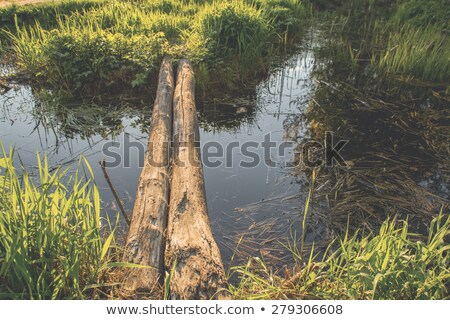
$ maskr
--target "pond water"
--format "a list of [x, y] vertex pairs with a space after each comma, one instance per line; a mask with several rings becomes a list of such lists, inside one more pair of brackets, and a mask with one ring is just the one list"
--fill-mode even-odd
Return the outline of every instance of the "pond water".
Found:
[[[253, 256], [263, 256], [274, 265], [289, 263], [289, 247], [300, 238], [305, 200], [310, 187], [311, 168], [301, 165], [292, 168], [285, 165], [286, 161], [299, 160], [299, 147], [312, 140], [323, 142], [325, 131], [333, 132], [335, 141], [342, 139], [349, 140], [341, 153], [348, 165], [316, 168], [317, 177], [311, 208], [307, 215], [306, 242], [324, 242], [350, 221], [354, 228], [373, 228], [388, 215], [409, 216], [419, 231], [426, 224], [430, 216], [448, 208], [449, 198], [449, 122], [448, 101], [441, 97], [439, 90], [395, 85], [395, 93], [387, 93], [393, 86], [385, 83], [374, 87], [363, 61], [356, 71], [341, 70], [329, 53], [320, 50], [321, 36], [315, 31], [310, 33], [294, 53], [273, 67], [267, 77], [241, 95], [215, 99], [213, 93], [198, 92], [197, 103], [201, 128], [201, 144], [217, 143], [225, 149], [234, 143], [257, 142], [260, 146], [268, 133], [277, 146], [286, 141], [294, 142], [283, 157], [275, 152], [269, 154], [274, 166], [268, 166], [265, 161], [267, 156], [261, 147], [253, 148], [261, 161], [248, 169], [239, 164], [250, 159], [238, 148], [234, 148], [219, 167], [203, 166], [211, 226], [227, 266], [235, 253], [238, 260]], [[139, 165], [140, 149], [146, 146], [151, 115], [151, 103], [147, 101], [105, 106], [76, 106], [66, 107], [39, 103], [31, 87], [15, 85], [0, 96], [0, 139], [5, 147], [14, 146], [19, 160], [30, 170], [36, 172], [36, 152], [47, 154], [50, 167], [70, 165], [73, 172], [80, 155], [84, 154], [91, 163], [101, 194], [103, 208], [110, 216], [119, 210], [97, 162], [107, 157], [104, 152], [105, 144], [112, 141], [121, 143], [115, 150], [122, 158], [121, 166], [108, 169], [109, 174], [129, 213], [132, 209], [140, 169]]]

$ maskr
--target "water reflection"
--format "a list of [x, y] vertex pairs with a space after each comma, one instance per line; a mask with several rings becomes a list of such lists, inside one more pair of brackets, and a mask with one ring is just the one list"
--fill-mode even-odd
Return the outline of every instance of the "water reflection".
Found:
[[[17, 155], [15, 164], [23, 163], [31, 173], [36, 173], [36, 152], [47, 155], [51, 170], [60, 166], [70, 166], [70, 172], [74, 171], [81, 155], [88, 158], [94, 170], [96, 181], [102, 193], [103, 209], [109, 214], [114, 214], [117, 210], [114, 200], [106, 183], [103, 178], [98, 162], [104, 158], [102, 151], [103, 144], [108, 141], [122, 141], [125, 135], [129, 136], [131, 141], [142, 141], [145, 145], [147, 138], [146, 133], [148, 129], [150, 110], [139, 105], [105, 106], [101, 107], [94, 104], [72, 105], [63, 105], [46, 100], [42, 101], [33, 94], [32, 88], [25, 86], [13, 86], [13, 89], [0, 96], [0, 139], [5, 147], [14, 146]], [[128, 169], [122, 168], [110, 168], [110, 173], [118, 187], [125, 203], [125, 207], [130, 211], [133, 205], [135, 189], [139, 171], [137, 167]], [[136, 153], [130, 153], [132, 163], [138, 163]]]
[[[224, 147], [234, 142], [261, 142], [269, 131], [274, 142], [293, 141], [299, 146], [291, 150], [288, 157], [299, 160], [298, 148], [312, 139], [323, 142], [325, 131], [332, 131], [337, 139], [341, 138], [350, 140], [343, 153], [348, 167], [319, 168], [314, 197], [307, 218], [306, 241], [326, 244], [326, 239], [346, 228], [348, 221], [352, 228], [374, 228], [388, 215], [408, 216], [419, 231], [442, 206], [447, 211], [449, 200], [449, 127], [450, 111], [445, 94], [435, 88], [422, 88], [379, 77], [368, 69], [366, 60], [350, 68], [330, 51], [324, 50], [323, 34], [313, 30], [294, 55], [273, 67], [267, 77], [254, 86], [247, 85], [238, 93], [224, 94], [220, 87], [197, 92], [197, 100], [201, 130], [201, 143], [218, 142]], [[292, 260], [286, 244], [300, 238], [300, 223], [312, 169], [300, 165], [293, 169], [284, 167], [275, 153], [271, 155], [276, 167], [268, 167], [263, 161], [253, 168], [244, 168], [237, 165], [245, 157], [238, 148], [232, 148], [232, 167], [204, 168], [208, 207], [213, 231], [227, 266], [236, 251], [235, 259], [263, 255], [269, 264], [281, 265]], [[92, 164], [97, 183], [101, 191], [103, 209], [110, 215], [118, 210], [98, 164], [104, 157], [101, 146], [110, 141], [122, 142], [126, 136], [132, 142], [141, 142], [146, 147], [151, 114], [151, 99], [102, 105], [91, 103], [66, 105], [56, 102], [39, 102], [30, 87], [18, 86], [0, 96], [0, 138], [5, 146], [14, 145], [22, 162], [33, 172], [36, 164], [35, 152], [47, 153], [51, 167], [73, 165], [83, 153]], [[128, 211], [132, 210], [139, 171], [137, 149], [130, 149], [131, 167], [110, 168], [109, 173]], [[257, 149], [258, 155], [264, 160], [263, 150]], [[122, 145], [117, 151], [123, 156], [125, 152]]]
[[[242, 258], [263, 255], [266, 259], [281, 262], [289, 253], [285, 246], [295, 232], [300, 235], [299, 220], [304, 204], [304, 192], [309, 187], [304, 184], [304, 180], [292, 175], [291, 169], [283, 167], [275, 151], [271, 155], [271, 160], [277, 163], [275, 167], [268, 167], [264, 161], [251, 168], [242, 168], [238, 164], [244, 156], [239, 149], [233, 149], [233, 165], [230, 169], [223, 165], [218, 168], [204, 168], [209, 210], [214, 217], [213, 222], [216, 237], [227, 261], [236, 250], [236, 256]], [[224, 102], [211, 101], [203, 106], [202, 118], [212, 117], [213, 128], [204, 125], [201, 134], [202, 144], [211, 141], [218, 141], [225, 146], [235, 141], [261, 143], [267, 133], [271, 133], [271, 139], [278, 145], [284, 141], [291, 141], [295, 138], [304, 134], [304, 127], [290, 125], [292, 116], [304, 112], [314, 88], [311, 77], [315, 57], [309, 46], [288, 60], [281, 66], [272, 71], [269, 77], [257, 85], [253, 102], [247, 97], [236, 99], [229, 99], [227, 107], [223, 108]], [[313, 227], [314, 231], [309, 234], [315, 240], [320, 239], [323, 231]], [[265, 161], [263, 151], [260, 147], [256, 151], [261, 159]], [[294, 158], [293, 149], [290, 156]], [[237, 119], [244, 120], [237, 123]]]
[[[316, 51], [317, 59], [327, 63], [317, 63], [313, 73], [316, 85], [315, 91], [306, 112], [298, 121], [304, 121], [305, 116], [310, 124], [307, 137], [322, 141], [325, 131], [332, 131], [336, 137], [350, 140], [343, 153], [344, 158], [348, 161], [349, 167], [322, 168], [319, 174], [318, 181], [322, 188], [316, 192], [317, 202], [327, 204], [329, 214], [330, 224], [334, 230], [344, 229], [348, 223], [352, 229], [365, 228], [373, 230], [388, 216], [396, 216], [402, 219], [408, 218], [415, 229], [420, 231], [429, 223], [430, 217], [437, 214], [441, 208], [446, 212], [449, 202], [450, 164], [449, 159], [450, 111], [444, 88], [437, 86], [425, 86], [406, 82], [379, 74], [368, 65], [367, 61], [363, 59], [351, 68], [347, 62], [321, 46], [321, 50]], [[326, 42], [326, 48], [330, 48], [330, 43]]]
[[[99, 106], [94, 104], [64, 105], [47, 98], [42, 103], [29, 86], [20, 86], [1, 96], [2, 115], [1, 138], [4, 145], [14, 145], [21, 160], [32, 172], [36, 164], [35, 152], [47, 153], [51, 167], [76, 163], [80, 155], [84, 154], [92, 165], [101, 192], [104, 210], [113, 215], [117, 208], [97, 163], [103, 158], [102, 147], [108, 141], [123, 142], [125, 135], [133, 142], [140, 141], [146, 145], [151, 110], [147, 106], [152, 103]], [[278, 259], [287, 254], [279, 242], [286, 243], [290, 232], [302, 209], [302, 183], [286, 169], [279, 165], [269, 169], [263, 162], [254, 168], [242, 168], [237, 165], [243, 156], [236, 148], [233, 155], [234, 161], [232, 167], [204, 168], [209, 212], [213, 229], [227, 265], [238, 241], [245, 235], [240, 247], [241, 258], [263, 252]], [[314, 61], [311, 50], [306, 50], [274, 68], [269, 77], [240, 96], [220, 99], [197, 98], [201, 128], [202, 145], [212, 140], [224, 146], [232, 142], [261, 141], [266, 133], [271, 132], [273, 140], [278, 143], [297, 135], [286, 124], [291, 116], [299, 111], [290, 101], [303, 97], [306, 105], [307, 98], [312, 91], [310, 75]], [[110, 168], [109, 173], [117, 189], [124, 199], [126, 209], [131, 212], [139, 173], [137, 150], [131, 149], [131, 167]], [[123, 144], [117, 151], [124, 156]], [[285, 132], [288, 127], [291, 133]]]

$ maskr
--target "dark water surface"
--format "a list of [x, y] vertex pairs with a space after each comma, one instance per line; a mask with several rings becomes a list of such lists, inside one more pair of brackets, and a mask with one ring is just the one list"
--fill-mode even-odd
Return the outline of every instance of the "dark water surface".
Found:
[[[229, 264], [236, 249], [238, 259], [262, 255], [275, 264], [288, 263], [289, 251], [286, 247], [300, 237], [305, 199], [310, 187], [311, 168], [299, 165], [295, 168], [286, 168], [282, 160], [299, 160], [298, 149], [312, 139], [323, 143], [325, 130], [333, 132], [336, 138], [349, 140], [343, 151], [347, 167], [318, 168], [313, 201], [307, 217], [306, 242], [325, 240], [351, 220], [354, 228], [373, 228], [387, 215], [409, 216], [420, 229], [431, 215], [447, 209], [449, 201], [449, 114], [448, 102], [439, 90], [384, 83], [375, 85], [374, 76], [368, 73], [363, 61], [358, 69], [351, 72], [334, 61], [331, 53], [321, 51], [321, 34], [312, 32], [293, 56], [287, 58], [271, 70], [269, 76], [244, 94], [217, 99], [210, 93], [201, 92], [197, 102], [201, 127], [201, 145], [215, 141], [225, 148], [234, 142], [263, 142], [265, 134], [270, 133], [273, 142], [294, 141], [294, 148], [286, 149], [290, 153], [282, 158], [273, 151], [271, 158], [276, 164], [274, 168], [266, 166], [262, 148], [253, 149], [263, 161], [249, 169], [238, 165], [241, 160], [250, 160], [237, 148], [232, 148], [232, 166], [204, 167], [204, 172], [210, 221], [225, 262]], [[0, 139], [5, 147], [14, 146], [21, 160], [29, 170], [36, 171], [36, 152], [47, 154], [51, 167], [75, 165], [83, 153], [91, 163], [101, 194], [103, 209], [112, 216], [118, 210], [98, 164], [106, 156], [102, 151], [106, 143], [113, 141], [122, 143], [116, 150], [122, 157], [122, 166], [109, 169], [109, 174], [128, 211], [132, 210], [136, 186], [140, 172], [138, 147], [124, 148], [124, 140], [146, 146], [151, 112], [149, 102], [130, 103], [119, 106], [78, 106], [66, 107], [45, 105], [37, 102], [30, 87], [17, 85], [0, 96]], [[129, 153], [128, 168], [124, 163]]]

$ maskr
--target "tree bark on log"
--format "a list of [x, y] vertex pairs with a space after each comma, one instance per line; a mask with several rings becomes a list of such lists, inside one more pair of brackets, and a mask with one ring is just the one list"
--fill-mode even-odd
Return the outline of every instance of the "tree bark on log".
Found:
[[170, 153], [172, 137], [172, 119], [174, 84], [174, 74], [171, 59], [165, 56], [160, 69], [157, 92], [152, 115], [151, 129], [143, 168], [139, 179], [134, 207], [132, 214], [130, 228], [128, 232], [125, 248], [124, 261], [152, 267], [131, 269], [125, 280], [124, 288], [128, 291], [149, 293], [154, 291], [163, 277], [164, 271], [164, 259], [165, 237], [169, 204], [170, 182]]
[[213, 298], [220, 299], [227, 298], [226, 285], [226, 278], [220, 252], [211, 232], [208, 216], [204, 183], [199, 144], [199, 130], [194, 97], [195, 82], [191, 64], [188, 60], [182, 59], [178, 65], [176, 86], [174, 96], [174, 123], [173, 134], [174, 142], [170, 201], [165, 258], [165, 263], [170, 275], [170, 299], [208, 299]]

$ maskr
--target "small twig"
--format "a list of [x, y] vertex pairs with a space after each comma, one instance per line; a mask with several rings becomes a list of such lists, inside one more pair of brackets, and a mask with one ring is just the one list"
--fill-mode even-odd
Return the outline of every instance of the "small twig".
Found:
[[105, 178], [116, 201], [123, 216], [128, 226], [130, 226], [131, 222], [121, 201], [114, 187], [106, 170], [105, 162], [104, 158], [103, 160], [99, 161], [99, 163], [102, 169]]

